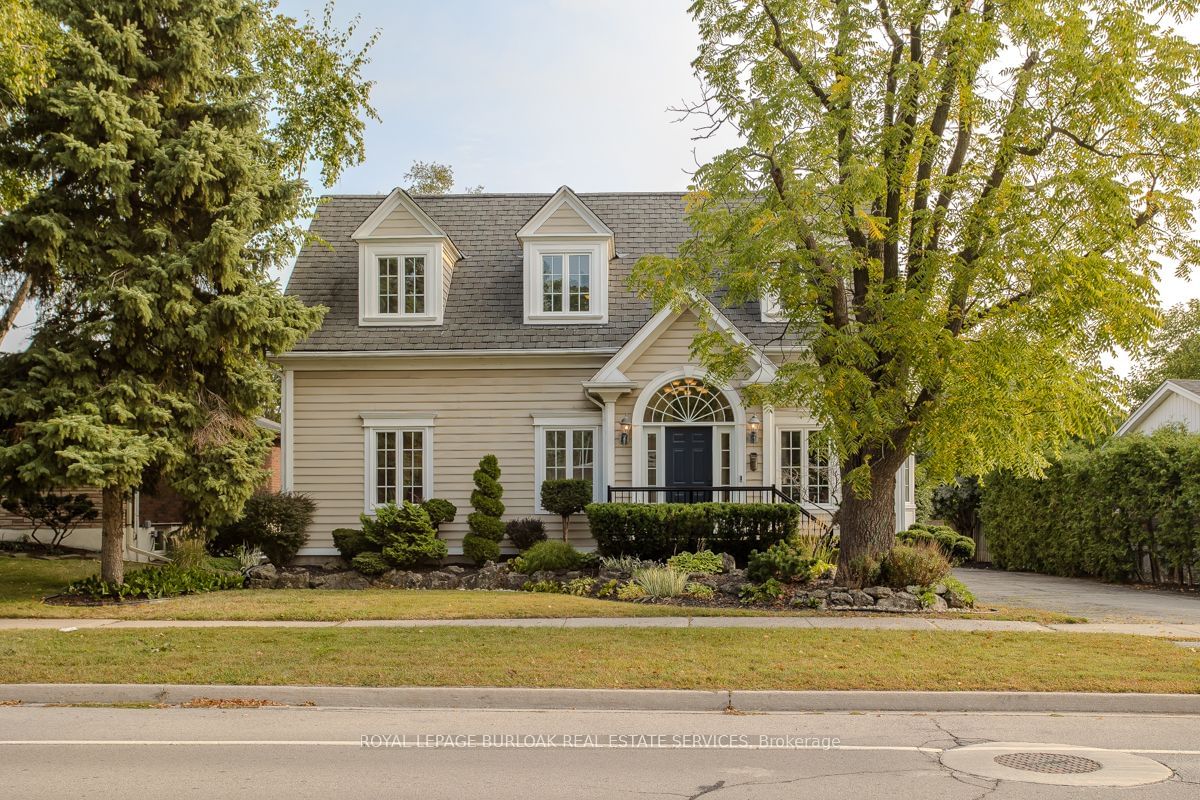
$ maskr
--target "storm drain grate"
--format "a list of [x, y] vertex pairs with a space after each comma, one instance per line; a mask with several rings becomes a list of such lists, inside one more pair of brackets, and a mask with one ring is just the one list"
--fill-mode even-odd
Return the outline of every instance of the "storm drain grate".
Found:
[[995, 757], [994, 761], [1000, 765], [1014, 769], [1045, 774], [1084, 774], [1099, 771], [1103, 765], [1099, 762], [1085, 757], [1049, 752], [1017, 752], [1003, 754]]

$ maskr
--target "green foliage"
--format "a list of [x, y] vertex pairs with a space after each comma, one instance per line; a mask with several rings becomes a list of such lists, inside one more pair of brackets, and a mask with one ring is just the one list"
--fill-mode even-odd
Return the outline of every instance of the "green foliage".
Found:
[[522, 554], [510, 562], [513, 570], [525, 574], [530, 574], [540, 571], [571, 570], [578, 569], [583, 565], [584, 555], [567, 543], [559, 541], [543, 541], [535, 544]]
[[881, 566], [879, 561], [872, 556], [864, 555], [859, 555], [850, 559], [844, 564], [839, 564], [837, 571], [838, 582], [848, 588], [861, 588], [867, 586], [877, 585], [880, 580]]
[[668, 567], [646, 567], [635, 571], [632, 576], [634, 583], [641, 587], [650, 598], [666, 598], [677, 597], [684, 594], [687, 584], [687, 574]]
[[152, 599], [180, 595], [221, 590], [242, 588], [245, 578], [240, 574], [233, 574], [201, 568], [184, 569], [171, 565], [166, 566], [145, 568], [130, 572], [122, 583], [109, 582], [96, 575], [73, 583], [64, 590], [64, 594], [100, 600]]
[[405, 568], [426, 560], [436, 560], [445, 557], [447, 550], [445, 543], [437, 538], [426, 511], [418, 505], [403, 500], [400, 505], [386, 504], [376, 508], [374, 517], [364, 514], [360, 517], [365, 538], [382, 552], [382, 556], [392, 565], [398, 568]]
[[[1036, 475], [1070, 440], [1106, 435], [1117, 415], [1115, 381], [1100, 357], [1118, 346], [1137, 346], [1152, 332], [1158, 253], [1178, 258], [1181, 275], [1200, 264], [1200, 245], [1192, 236], [1200, 184], [1200, 44], [1176, 32], [1191, 3], [1167, 3], [1158, 14], [1121, 2], [923, 3], [698, 0], [690, 6], [702, 38], [693, 67], [704, 89], [700, 124], [736, 129], [737, 142], [697, 169], [686, 208], [693, 235], [674, 256], [643, 256], [634, 267], [633, 283], [657, 308], [691, 306], [696, 295], [721, 297], [731, 307], [773, 296], [792, 330], [803, 330], [809, 357], [783, 364], [771, 385], [747, 388], [748, 401], [807, 408], [833, 435], [845, 495], [859, 500], [841, 506], [841, 560], [878, 555], [888, 538], [888, 479], [912, 451], [927, 453], [926, 466], [937, 480], [1005, 468]], [[749, 347], [714, 325], [703, 325], [692, 352], [719, 382], [748, 377]]]
[[525, 591], [539, 593], [563, 593], [564, 587], [561, 582], [553, 580], [543, 580], [535, 582], [531, 581], [525, 583], [521, 588]]
[[629, 582], [619, 586], [616, 590], [616, 599], [623, 601], [637, 601], [647, 597], [646, 589], [637, 583], [633, 582]]
[[951, 566], [949, 561], [935, 542], [919, 542], [912, 544], [896, 544], [881, 560], [879, 579], [883, 585], [898, 588], [915, 585], [924, 587], [936, 585], [949, 575]]
[[500, 547], [498, 542], [480, 536], [468, 534], [463, 541], [463, 554], [477, 564], [481, 565], [489, 561], [498, 561], [500, 554]]
[[221, 526], [209, 544], [210, 552], [221, 555], [231, 553], [236, 546], [244, 544], [259, 548], [274, 565], [283, 566], [289, 563], [308, 540], [307, 530], [315, 514], [316, 504], [308, 495], [288, 492], [275, 493], [259, 492], [246, 501], [240, 518], [234, 522]]
[[446, 523], [453, 522], [457, 514], [457, 507], [450, 502], [440, 498], [432, 498], [421, 503], [422, 507], [429, 516], [431, 525], [436, 529], [440, 529], [441, 525]]
[[375, 576], [382, 575], [390, 569], [391, 565], [382, 553], [370, 551], [361, 551], [350, 559], [351, 567], [362, 574], [368, 576]]
[[600, 555], [624, 555], [653, 560], [663, 560], [682, 550], [696, 551], [707, 546], [713, 550], [730, 554], [743, 563], [753, 548], [768, 546], [787, 537], [795, 532], [800, 513], [799, 507], [789, 504], [698, 503], [694, 504], [639, 504], [593, 503], [585, 508]]
[[199, 537], [187, 535], [174, 535], [170, 540], [167, 553], [173, 565], [181, 569], [188, 570], [205, 567], [209, 562], [209, 557], [206, 551], [205, 542]]
[[[46, 546], [52, 554], [83, 522], [94, 521], [99, 513], [91, 501], [85, 494], [25, 493], [6, 498], [0, 504], [6, 511], [28, 521], [31, 527], [28, 535], [37, 544]], [[51, 536], [47, 542], [42, 542], [38, 537], [38, 531], [43, 527], [49, 529]]]
[[538, 542], [546, 540], [545, 526], [541, 519], [533, 518], [522, 518], [509, 521], [506, 525], [506, 534], [509, 539], [519, 550], [524, 551]]
[[937, 544], [941, 549], [943, 554], [954, 564], [960, 563], [971, 560], [974, 556], [975, 550], [974, 540], [967, 536], [963, 536], [947, 526], [914, 524], [908, 530], [897, 533], [897, 541], [907, 544], [914, 544], [918, 542], [931, 542]]
[[600, 565], [603, 569], [615, 571], [627, 574], [631, 574], [636, 570], [643, 567], [656, 566], [661, 566], [661, 562], [640, 559], [632, 556], [605, 556], [600, 558]]
[[832, 570], [832, 565], [819, 559], [811, 557], [807, 551], [799, 547], [792, 539], [776, 543], [763, 552], [752, 551], [747, 564], [747, 577], [751, 582], [761, 583], [773, 578], [785, 583], [807, 583], [826, 574]]
[[1191, 299], [1186, 302], [1172, 306], [1163, 313], [1161, 323], [1148, 343], [1137, 351], [1128, 388], [1131, 401], [1135, 405], [1142, 403], [1167, 379], [1200, 379], [1200, 300]]
[[686, 585], [684, 591], [685, 595], [694, 599], [704, 601], [708, 601], [714, 599], [716, 593], [713, 587], [706, 584], [691, 582]]
[[917, 461], [914, 472], [914, 500], [916, 520], [919, 523], [927, 523], [934, 517], [933, 506], [933, 495], [936, 488], [926, 469], [922, 463]]
[[548, 511], [559, 515], [562, 522], [563, 541], [568, 540], [569, 520], [571, 515], [582, 512], [588, 504], [592, 502], [593, 488], [590, 481], [575, 479], [544, 480], [540, 489], [541, 506]]
[[594, 578], [580, 577], [571, 580], [565, 583], [563, 588], [564, 593], [576, 596], [590, 596], [594, 587], [597, 583]]
[[211, 556], [206, 556], [201, 566], [211, 571], [222, 572], [235, 572], [240, 573], [242, 570], [242, 563], [236, 556], [223, 556], [219, 557]]
[[468, 517], [469, 533], [464, 537], [463, 550], [478, 563], [495, 559], [499, 554], [498, 543], [505, 537], [505, 526], [501, 519], [505, 509], [502, 502], [503, 488], [499, 481], [501, 471], [496, 456], [489, 454], [483, 457], [473, 475], [475, 487], [469, 499], [474, 510]]
[[248, 546], [243, 543], [234, 547], [230, 557], [236, 561], [238, 570], [244, 572], [261, 564], [265, 558], [265, 555], [260, 548], [253, 546]]
[[946, 588], [946, 598], [948, 602], [955, 601], [950, 604], [955, 607], [965, 607], [969, 608], [974, 606], [976, 602], [976, 597], [972, 591], [961, 581], [951, 576], [947, 576], [940, 583]]
[[978, 536], [980, 529], [979, 509], [982, 497], [981, 487], [977, 476], [957, 477], [953, 482], [940, 485], [934, 490], [932, 500], [932, 512], [935, 517], [944, 521], [964, 536], [974, 538]]
[[720, 556], [710, 550], [706, 550], [695, 553], [681, 552], [676, 554], [667, 560], [667, 566], [679, 572], [686, 574], [716, 574], [722, 572], [723, 565]]
[[[281, 18], [270, 1], [218, 0], [123, 2], [103, 0], [91, 3], [39, 3], [59, 36], [47, 62], [48, 76], [0, 126], [0, 173], [16, 172], [30, 188], [25, 199], [0, 217], [0, 272], [30, 278], [40, 317], [27, 350], [0, 358], [0, 492], [20, 484], [36, 491], [69, 484], [105, 488], [109, 503], [119, 503], [149, 472], [160, 474], [188, 501], [191, 526], [199, 529], [228, 523], [264, 480], [263, 465], [274, 438], [254, 421], [278, 402], [278, 378], [268, 354], [286, 352], [318, 326], [324, 313], [282, 293], [271, 272], [287, 264], [305, 233], [298, 223], [311, 199], [302, 175], [310, 162], [320, 161], [327, 181], [361, 156], [361, 121], [370, 85], [360, 78], [363, 52], [348, 51], [341, 35]], [[104, 559], [106, 578], [120, 580], [120, 559]], [[104, 533], [110, 545], [121, 532], [111, 525]]]
[[749, 583], [744, 585], [739, 592], [739, 598], [742, 603], [751, 604], [774, 604], [785, 598], [786, 590], [784, 584], [774, 578], [770, 578], [760, 583]]
[[985, 483], [981, 515], [992, 562], [1002, 568], [1068, 576], [1093, 576], [1111, 580], [1134, 580], [1157, 583], [1200, 584], [1200, 437], [1169, 428], [1147, 436], [1138, 434], [1111, 439], [1095, 451], [1077, 447], [1050, 466], [1041, 480], [1004, 473], [989, 476]]
[[615, 579], [610, 579], [602, 584], [596, 591], [597, 598], [610, 598], [615, 597], [621, 582]]
[[452, 166], [435, 162], [414, 161], [404, 178], [408, 183], [408, 191], [417, 194], [447, 194], [453, 189], [454, 181]]
[[361, 553], [371, 550], [373, 543], [368, 540], [361, 529], [340, 528], [332, 530], [332, 538], [335, 546], [344, 560], [350, 561]]

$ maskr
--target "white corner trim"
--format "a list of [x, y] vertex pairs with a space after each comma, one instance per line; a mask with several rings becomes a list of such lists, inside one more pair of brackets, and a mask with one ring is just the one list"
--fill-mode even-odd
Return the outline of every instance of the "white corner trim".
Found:
[[[517, 233], [517, 238], [523, 240], [527, 238], [541, 236], [562, 236], [562, 234], [540, 234], [539, 230], [554, 213], [564, 204], [576, 212], [592, 230], [592, 234], [582, 234], [612, 238], [614, 233], [569, 187], [564, 185], [533, 215]], [[570, 236], [576, 236], [580, 234], [566, 234]]]
[[417, 414], [398, 414], [393, 412], [379, 411], [364, 411], [359, 414], [363, 428], [399, 428], [406, 427], [415, 428], [419, 427], [430, 428], [434, 426], [437, 413]]
[[288, 369], [283, 371], [281, 406], [282, 424], [280, 432], [282, 465], [281, 486], [282, 491], [292, 491], [294, 487], [294, 452], [295, 448], [294, 439], [294, 370]]

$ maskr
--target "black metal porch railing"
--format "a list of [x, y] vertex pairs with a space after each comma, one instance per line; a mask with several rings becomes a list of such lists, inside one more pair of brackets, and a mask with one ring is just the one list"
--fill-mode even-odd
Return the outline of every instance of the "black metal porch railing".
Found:
[[815, 515], [800, 502], [794, 500], [774, 485], [759, 486], [656, 487], [641, 486], [633, 487], [607, 486], [607, 500], [611, 503], [633, 503], [637, 504], [718, 502], [739, 503], [787, 503], [798, 507], [806, 528], [814, 526], [824, 530], [830, 527], [830, 522]]

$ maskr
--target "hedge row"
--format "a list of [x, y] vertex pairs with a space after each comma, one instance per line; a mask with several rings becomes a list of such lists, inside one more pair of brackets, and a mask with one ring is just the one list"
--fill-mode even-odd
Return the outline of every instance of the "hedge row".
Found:
[[1097, 450], [1075, 449], [1049, 468], [1044, 478], [1036, 479], [1003, 474], [993, 475], [985, 482], [980, 513], [992, 561], [1001, 568], [1068, 576], [1094, 576], [1108, 579], [1196, 585], [1200, 568], [1200, 437], [1167, 428], [1149, 436], [1135, 435], [1113, 439]]
[[648, 504], [592, 503], [584, 509], [600, 554], [606, 556], [628, 555], [644, 559], [661, 560], [681, 551], [695, 552], [706, 549], [730, 554], [743, 564], [753, 549], [762, 550], [796, 532], [800, 508], [790, 504], [740, 504], [736, 503]]

